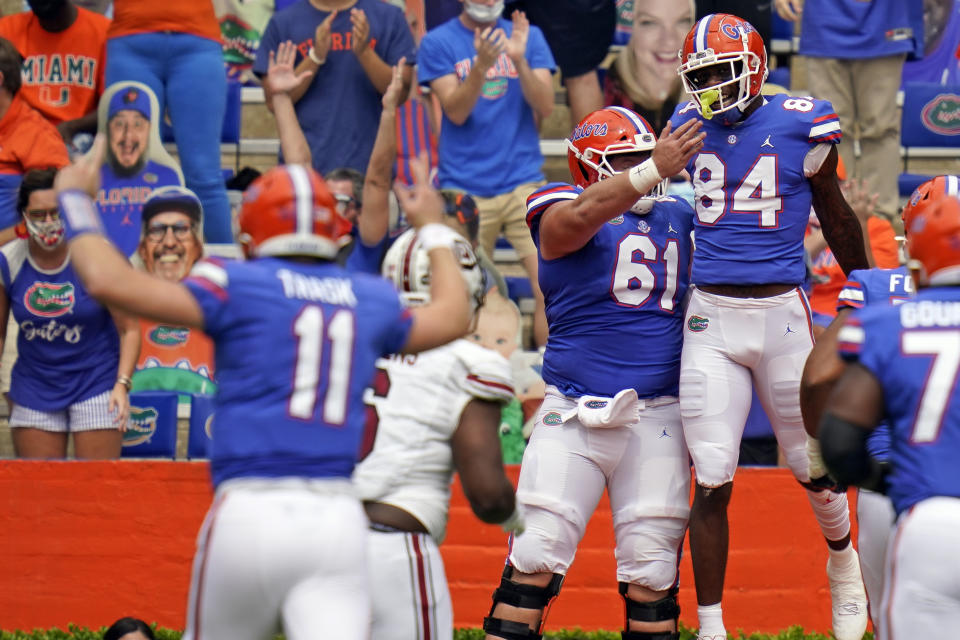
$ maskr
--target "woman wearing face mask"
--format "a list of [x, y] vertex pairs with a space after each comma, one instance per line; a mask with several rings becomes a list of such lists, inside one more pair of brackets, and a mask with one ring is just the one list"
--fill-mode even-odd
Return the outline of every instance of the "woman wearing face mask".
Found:
[[694, 0], [633, 0], [633, 25], [630, 39], [609, 70], [604, 82], [604, 104], [608, 106], [621, 106], [636, 111], [648, 121], [656, 132], [660, 132], [683, 95], [682, 87], [677, 71], [679, 64], [679, 53], [685, 36], [695, 21]]
[[0, 335], [4, 337], [10, 310], [19, 329], [16, 345], [19, 355], [12, 371], [8, 400], [11, 405], [10, 424], [16, 456], [27, 458], [66, 458], [68, 435], [73, 432], [75, 457], [90, 459], [118, 458], [120, 454], [123, 434], [128, 424], [130, 378], [140, 349], [140, 336], [136, 319], [111, 312], [87, 294], [71, 266], [53, 185], [56, 169], [31, 170], [24, 175], [18, 194], [18, 210], [22, 218], [21, 237], [0, 247]]

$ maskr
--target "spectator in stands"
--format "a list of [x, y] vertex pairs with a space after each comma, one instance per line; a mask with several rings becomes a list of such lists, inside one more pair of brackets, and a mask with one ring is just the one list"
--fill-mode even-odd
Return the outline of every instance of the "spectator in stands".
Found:
[[907, 60], [903, 70], [903, 82], [927, 82], [954, 85], [960, 83], [960, 66], [956, 55], [958, 43], [960, 43], [960, 2], [956, 0], [923, 0], [923, 29], [924, 51], [922, 59]]
[[530, 25], [523, 11], [513, 11], [511, 22], [500, 17], [500, 2], [465, 2], [459, 16], [425, 34], [418, 56], [418, 82], [428, 84], [441, 103], [443, 118], [440, 135], [439, 186], [471, 193], [480, 209], [480, 246], [491, 257], [496, 239], [502, 232], [513, 246], [530, 279], [536, 305], [534, 316], [534, 339], [538, 346], [546, 344], [547, 330], [543, 298], [537, 279], [537, 253], [526, 225], [526, 198], [544, 181], [537, 123], [550, 115], [554, 101], [551, 75], [555, 63], [539, 28]]
[[13, 228], [17, 223], [19, 216], [16, 204], [21, 176], [28, 170], [49, 167], [62, 167], [69, 162], [67, 149], [56, 129], [39, 113], [32, 108], [19, 94], [22, 83], [21, 74], [22, 57], [13, 44], [4, 38], [0, 38], [0, 245], [16, 237]]
[[[402, 56], [391, 72], [391, 79], [381, 99], [382, 106], [380, 119], [365, 176], [350, 168], [339, 168], [330, 172], [335, 181], [338, 211], [353, 220], [343, 217], [343, 221], [352, 223], [345, 229], [337, 261], [350, 270], [379, 274], [381, 261], [389, 241], [389, 193], [392, 186], [391, 171], [396, 155], [395, 120], [398, 102], [405, 91], [402, 78], [406, 70], [405, 60]], [[302, 83], [303, 78], [313, 75], [312, 70], [295, 71], [293, 65], [296, 55], [296, 45], [290, 40], [279, 44], [276, 52], [271, 51], [268, 56], [268, 70], [264, 86], [277, 122], [281, 153], [288, 163], [310, 165], [312, 161], [311, 147], [296, 117], [292, 95]], [[362, 205], [367, 202], [369, 214], [363, 215]]]
[[[203, 255], [202, 227], [203, 211], [199, 198], [191, 190], [178, 186], [168, 186], [154, 190], [143, 206], [141, 232], [137, 254], [147, 272], [172, 282], [179, 282], [189, 274], [193, 266]], [[141, 349], [136, 371], [133, 376], [133, 385], [135, 390], [174, 390], [183, 392], [212, 394], [216, 391], [213, 344], [207, 335], [195, 329], [140, 319]]]
[[18, 204], [25, 232], [23, 237], [0, 247], [0, 325], [0, 336], [5, 334], [9, 311], [19, 326], [17, 349], [19, 356], [12, 370], [9, 398], [13, 405], [9, 419], [16, 456], [28, 458], [65, 458], [69, 435], [73, 434], [75, 457], [92, 459], [119, 458], [123, 433], [128, 425], [131, 377], [140, 345], [139, 329], [135, 318], [108, 310], [88, 294], [74, 271], [64, 238], [64, 230], [53, 186], [56, 169], [27, 171], [19, 189]]
[[103, 635], [103, 640], [155, 640], [155, 636], [152, 629], [143, 621], [139, 619], [130, 617], [125, 617], [119, 619], [111, 625]]
[[570, 108], [570, 124], [571, 128], [588, 114], [602, 106], [603, 95], [598, 82], [597, 68], [608, 55], [610, 45], [613, 41], [617, 18], [617, 9], [613, 0], [555, 0], [548, 2], [541, 0], [516, 0], [508, 3], [508, 9], [519, 9], [524, 11], [532, 23], [541, 29], [561, 72]]
[[[296, 44], [299, 60], [295, 70], [301, 83], [289, 91], [297, 116], [310, 147], [313, 167], [323, 174], [337, 167], [349, 167], [361, 172], [366, 170], [373, 146], [381, 111], [381, 97], [392, 79], [391, 68], [401, 57], [413, 61], [414, 43], [403, 11], [381, 0], [299, 0], [295, 4], [273, 16], [265, 29], [253, 68], [254, 72], [262, 77], [268, 72], [269, 53], [275, 53], [280, 43], [290, 39]], [[409, 87], [412, 71], [408, 65], [403, 70], [403, 86]], [[268, 106], [272, 104], [269, 85], [264, 85]]]
[[186, 185], [198, 195], [204, 204], [204, 233], [207, 243], [233, 243], [230, 208], [221, 169], [220, 141], [226, 107], [226, 83], [219, 27], [210, 0], [169, 0], [162, 2], [144, 2], [140, 0], [114, 0], [114, 21], [108, 30], [106, 82], [108, 86], [125, 79], [144, 82], [155, 94], [159, 104], [158, 117], [167, 112], [170, 118]]
[[629, 42], [615, 59], [604, 80], [603, 91], [603, 105], [597, 104], [596, 109], [604, 105], [622, 106], [638, 112], [659, 134], [677, 105], [685, 97], [677, 70], [679, 63], [677, 53], [682, 46], [684, 38], [694, 22], [695, 8], [693, 0], [633, 0], [633, 24]]
[[151, 159], [151, 137], [156, 135], [157, 125], [153, 114], [154, 106], [147, 88], [139, 84], [124, 83], [115, 88], [111, 85], [106, 108], [105, 125], [108, 145], [106, 162], [101, 169], [101, 187], [96, 200], [104, 221], [108, 236], [124, 255], [131, 256], [137, 249], [140, 237], [142, 207], [153, 188], [181, 184], [182, 180], [177, 169]]
[[23, 99], [56, 126], [67, 145], [71, 144], [77, 133], [94, 133], [97, 127], [97, 103], [104, 89], [104, 75], [106, 34], [110, 21], [104, 16], [74, 5], [68, 0], [28, 0], [31, 10], [0, 18], [0, 35], [10, 40], [24, 58], [22, 65]]
[[[877, 212], [892, 220], [897, 214], [899, 201], [897, 179], [899, 173], [900, 115], [896, 100], [905, 59], [909, 55], [923, 55], [923, 37], [914, 28], [914, 17], [908, 3], [901, 0], [776, 0], [776, 9], [782, 18], [793, 22], [802, 17], [799, 52], [806, 60], [807, 88], [814, 97], [830, 100], [846, 134], [839, 143], [839, 152], [852, 178], [865, 179], [869, 193], [879, 193]], [[854, 157], [854, 139], [859, 139], [860, 156]]]

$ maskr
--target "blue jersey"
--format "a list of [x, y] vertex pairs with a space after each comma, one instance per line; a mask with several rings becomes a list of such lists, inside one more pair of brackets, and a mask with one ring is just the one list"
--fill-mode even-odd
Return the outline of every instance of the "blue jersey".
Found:
[[841, 331], [838, 342], [841, 355], [866, 367], [882, 385], [885, 413], [892, 429], [890, 489], [888, 493], [898, 514], [924, 499], [935, 496], [960, 497], [960, 467], [957, 463], [957, 453], [960, 449], [960, 387], [957, 382], [960, 365], [960, 287], [937, 287], [922, 290], [912, 299], [897, 306], [872, 305], [854, 313]]
[[359, 454], [364, 421], [363, 393], [373, 377], [377, 357], [399, 351], [406, 341], [412, 320], [390, 283], [378, 277], [348, 272], [334, 263], [304, 263], [275, 258], [263, 258], [248, 262], [226, 262], [207, 260], [197, 263], [185, 283], [203, 310], [204, 330], [214, 340], [218, 387], [210, 458], [214, 485], [235, 477], [349, 477]]
[[694, 186], [696, 211], [695, 232], [696, 250], [693, 263], [692, 282], [697, 285], [720, 284], [753, 285], [776, 283], [803, 285], [805, 274], [803, 240], [811, 205], [811, 187], [804, 170], [805, 157], [820, 143], [839, 143], [841, 136], [840, 124], [831, 104], [827, 101], [778, 95], [766, 98], [766, 102], [736, 126], [726, 126], [712, 120], [704, 120], [693, 102], [678, 106], [671, 120], [675, 129], [692, 118], [701, 119], [706, 136], [702, 150], [686, 165]]
[[10, 397], [17, 404], [40, 411], [62, 411], [71, 405], [111, 390], [117, 378], [119, 355], [119, 337], [111, 315], [107, 309], [87, 293], [68, 260], [56, 270], [42, 270], [28, 257], [28, 239], [17, 239], [0, 248], [0, 276], [10, 308], [19, 327], [17, 343], [18, 357], [11, 373]]
[[108, 162], [101, 167], [101, 187], [95, 200], [107, 236], [123, 255], [129, 257], [135, 253], [139, 244], [141, 231], [141, 215], [143, 205], [154, 189], [165, 186], [182, 185], [180, 176], [173, 168], [148, 160], [141, 171], [131, 176], [122, 176], [115, 173]]
[[[597, 395], [611, 397], [625, 388], [634, 387], [641, 398], [677, 395], [684, 314], [681, 305], [689, 283], [690, 237], [693, 213], [687, 202], [664, 196], [643, 216], [628, 211], [608, 222], [579, 250], [554, 260], [539, 259], [539, 283], [545, 297], [549, 336], [542, 369], [543, 380], [567, 396]], [[552, 204], [577, 198], [583, 189], [563, 183], [550, 183], [529, 196], [527, 220], [535, 244], [540, 247], [539, 227], [542, 215]]]
[[923, 56], [923, 0], [806, 0], [803, 7], [799, 53], [805, 56], [847, 59], [863, 59], [907, 53], [919, 57]]
[[[897, 305], [911, 298], [915, 291], [911, 275], [905, 266], [894, 269], [881, 269], [855, 270], [851, 272], [838, 297], [837, 310], [850, 309], [860, 309], [869, 304], [882, 304]], [[889, 425], [884, 421], [869, 435], [867, 447], [870, 455], [884, 461], [889, 459], [891, 440]]]

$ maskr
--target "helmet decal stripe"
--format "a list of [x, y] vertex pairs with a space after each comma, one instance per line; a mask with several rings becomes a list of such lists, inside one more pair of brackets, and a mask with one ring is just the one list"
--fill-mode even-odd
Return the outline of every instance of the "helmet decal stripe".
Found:
[[612, 106], [607, 108], [615, 111], [628, 118], [633, 125], [637, 128], [639, 134], [652, 133], [643, 123], [637, 115], [637, 114], [630, 110], [619, 106]]
[[960, 178], [955, 175], [946, 175], [946, 194], [956, 197], [960, 197]]
[[715, 14], [709, 14], [701, 19], [697, 25], [697, 30], [695, 38], [695, 51], [700, 52], [708, 49], [707, 38], [709, 26]]
[[311, 234], [313, 230], [312, 218], [313, 206], [313, 192], [308, 172], [300, 165], [287, 165], [286, 169], [293, 185], [295, 199], [296, 217], [296, 230], [298, 234]]

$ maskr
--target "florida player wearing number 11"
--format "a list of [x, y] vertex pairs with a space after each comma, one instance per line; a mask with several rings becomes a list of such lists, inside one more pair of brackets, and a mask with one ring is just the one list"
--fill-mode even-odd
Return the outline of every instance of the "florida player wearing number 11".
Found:
[[687, 525], [690, 474], [677, 401], [684, 296], [688, 282], [693, 211], [685, 201], [663, 195], [664, 177], [677, 174], [702, 143], [699, 124], [693, 121], [673, 131], [668, 122], [658, 143], [648, 123], [629, 109], [608, 106], [585, 117], [568, 138], [568, 159], [574, 184], [551, 183], [534, 192], [527, 200], [527, 222], [538, 250], [540, 283], [545, 295], [549, 332], [542, 372], [548, 387], [521, 465], [517, 496], [526, 513], [526, 531], [513, 539], [506, 566], [484, 626], [488, 639], [529, 640], [541, 637], [549, 605], [559, 591], [591, 515], [605, 488], [613, 511], [619, 591], [627, 608], [624, 640], [678, 639], [676, 589], [678, 552]]
[[426, 183], [426, 166], [420, 166], [415, 189], [397, 194], [431, 261], [431, 304], [407, 311], [390, 283], [378, 277], [347, 272], [333, 262], [345, 225], [322, 178], [310, 168], [294, 165], [272, 168], [247, 189], [239, 219], [240, 239], [247, 261], [199, 261], [183, 282], [168, 282], [135, 269], [102, 238], [102, 227], [88, 194], [95, 190], [104, 141], [99, 137], [93, 155], [70, 167], [57, 180], [58, 196], [65, 219], [74, 267], [90, 292], [104, 303], [155, 320], [204, 330], [214, 341], [219, 383], [210, 468], [217, 495], [198, 539], [185, 638], [211, 640], [266, 640], [273, 637], [278, 620], [291, 640], [321, 637], [361, 640], [369, 635], [369, 609], [365, 560], [367, 520], [349, 481], [357, 457], [364, 423], [363, 391], [373, 377], [376, 357], [400, 351], [413, 352], [437, 346], [462, 335], [468, 329], [470, 310], [464, 281], [450, 248], [455, 234], [442, 224], [442, 199]]
[[831, 549], [827, 568], [833, 603], [833, 629], [838, 640], [861, 640], [867, 621], [866, 600], [855, 552], [850, 544], [849, 511], [845, 493], [828, 486], [825, 471], [810, 467], [799, 402], [799, 387], [804, 362], [813, 344], [809, 305], [800, 287], [805, 277], [803, 239], [811, 205], [820, 220], [824, 235], [845, 273], [868, 267], [860, 223], [842, 196], [836, 175], [840, 124], [829, 102], [781, 95], [765, 98], [760, 92], [767, 75], [765, 45], [752, 25], [730, 14], [709, 14], [696, 23], [684, 40], [679, 73], [692, 101], [678, 107], [672, 118], [675, 126], [693, 120], [701, 122], [706, 136], [703, 147], [687, 164], [695, 192], [694, 254], [680, 377], [680, 402], [685, 436], [695, 468], [697, 486], [690, 516], [691, 551], [698, 602], [700, 640], [727, 638], [720, 608], [728, 544], [727, 512], [740, 443], [754, 385], [794, 477], [805, 486], [818, 523]]

